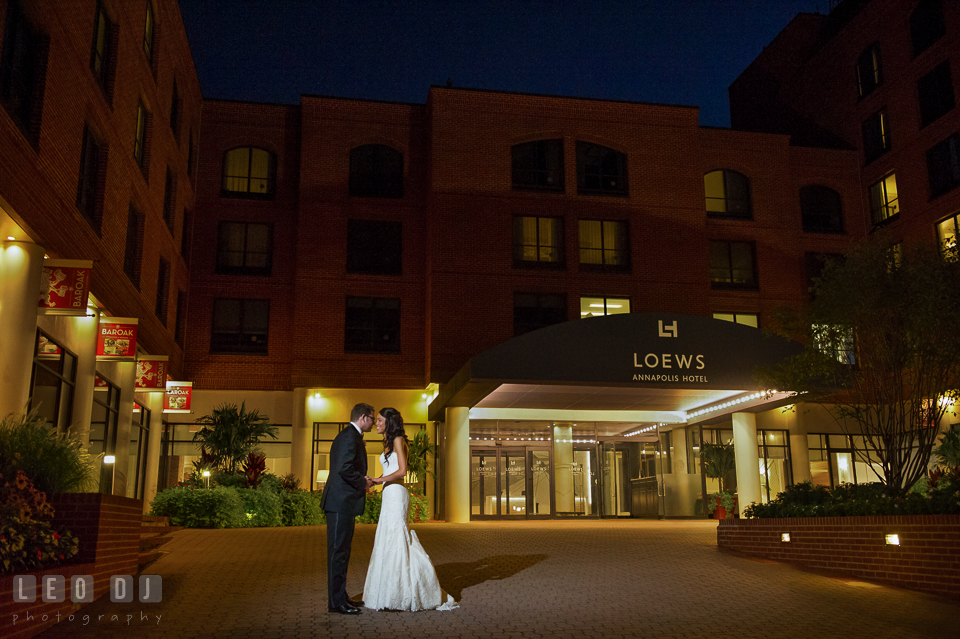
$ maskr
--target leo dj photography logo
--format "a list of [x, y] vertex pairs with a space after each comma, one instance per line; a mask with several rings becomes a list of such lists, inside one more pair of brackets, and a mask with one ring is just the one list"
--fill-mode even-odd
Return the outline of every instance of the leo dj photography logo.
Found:
[[[109, 578], [109, 591], [111, 603], [132, 603], [136, 593], [136, 600], [142, 603], [157, 603], [162, 601], [162, 578], [158, 575], [140, 575], [138, 579], [138, 588], [134, 589], [134, 577], [130, 575], [114, 575]], [[61, 575], [42, 575], [40, 587], [40, 597], [42, 602], [64, 603], [67, 599], [66, 578]], [[70, 600], [74, 603], [88, 603], [94, 601], [94, 579], [92, 575], [75, 575], [70, 578]], [[13, 583], [13, 600], [17, 603], [34, 603], [37, 598], [37, 577], [33, 575], [15, 575]]]

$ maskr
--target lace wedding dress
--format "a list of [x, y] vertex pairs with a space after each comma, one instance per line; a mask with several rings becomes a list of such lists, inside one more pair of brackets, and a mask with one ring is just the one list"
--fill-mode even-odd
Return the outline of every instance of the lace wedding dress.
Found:
[[[430, 559], [420, 543], [415, 532], [407, 527], [407, 516], [410, 500], [408, 490], [401, 484], [392, 484], [384, 487], [382, 495], [382, 505], [364, 588], [363, 599], [367, 608], [377, 610], [385, 609], [407, 611], [432, 610], [450, 610], [459, 607], [453, 598], [442, 590]], [[388, 475], [398, 470], [396, 455], [392, 453], [388, 461], [382, 453], [380, 459], [384, 475]]]

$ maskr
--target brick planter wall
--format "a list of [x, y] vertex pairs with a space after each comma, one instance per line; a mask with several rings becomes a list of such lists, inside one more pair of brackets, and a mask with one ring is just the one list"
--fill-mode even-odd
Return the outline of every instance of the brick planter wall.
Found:
[[[107, 593], [110, 575], [137, 575], [142, 506], [142, 501], [111, 495], [87, 493], [83, 494], [56, 494], [48, 497], [55, 510], [54, 526], [66, 528], [80, 539], [80, 551], [71, 564], [45, 568], [37, 571], [0, 575], [0, 637], [22, 639], [36, 635], [59, 621], [69, 624], [68, 617], [72, 614], [82, 620], [81, 604], [74, 604], [70, 598], [70, 578], [75, 575], [92, 575], [94, 582], [94, 600]], [[40, 595], [41, 577], [45, 575], [63, 575], [67, 584], [65, 601], [61, 603], [44, 603]], [[32, 575], [36, 577], [36, 601], [32, 603], [18, 603], [14, 601], [14, 577], [18, 575]]]
[[[849, 517], [763, 519], [727, 519], [719, 521], [717, 541], [719, 547], [755, 556], [822, 569], [830, 570], [860, 578], [960, 599], [960, 515], [927, 516]], [[885, 534], [899, 534], [900, 546], [885, 544]], [[790, 532], [791, 542], [781, 542], [781, 533]]]

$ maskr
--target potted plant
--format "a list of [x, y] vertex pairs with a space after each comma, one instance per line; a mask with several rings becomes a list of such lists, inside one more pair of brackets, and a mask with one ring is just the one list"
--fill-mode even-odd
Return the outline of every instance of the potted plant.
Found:
[[735, 474], [736, 468], [734, 448], [732, 442], [715, 444], [705, 441], [699, 454], [704, 464], [704, 472], [706, 476], [718, 480], [719, 491], [711, 494], [707, 500], [708, 511], [717, 519], [726, 518], [732, 518], [736, 507], [736, 492], [729, 486], [735, 483]]

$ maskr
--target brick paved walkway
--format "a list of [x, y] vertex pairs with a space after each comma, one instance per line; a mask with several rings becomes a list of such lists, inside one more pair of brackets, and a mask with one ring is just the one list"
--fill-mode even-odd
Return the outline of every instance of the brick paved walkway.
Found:
[[[867, 637], [872, 638], [955, 637], [960, 617], [960, 602], [908, 591], [826, 576], [776, 563], [748, 559], [718, 551], [715, 542], [716, 523], [700, 521], [628, 521], [435, 523], [414, 526], [436, 566], [441, 584], [459, 600], [462, 608], [449, 612], [398, 613], [365, 611], [355, 618], [326, 613], [325, 527], [224, 530], [184, 530], [163, 548], [170, 552], [148, 570], [163, 577], [163, 601], [158, 604], [112, 604], [107, 596], [82, 609], [73, 622], [63, 621], [44, 633], [42, 637], [150, 637], [258, 639], [311, 637], [428, 638], [704, 637], [775, 638]], [[347, 592], [360, 595], [375, 531], [373, 525], [357, 525]]]

